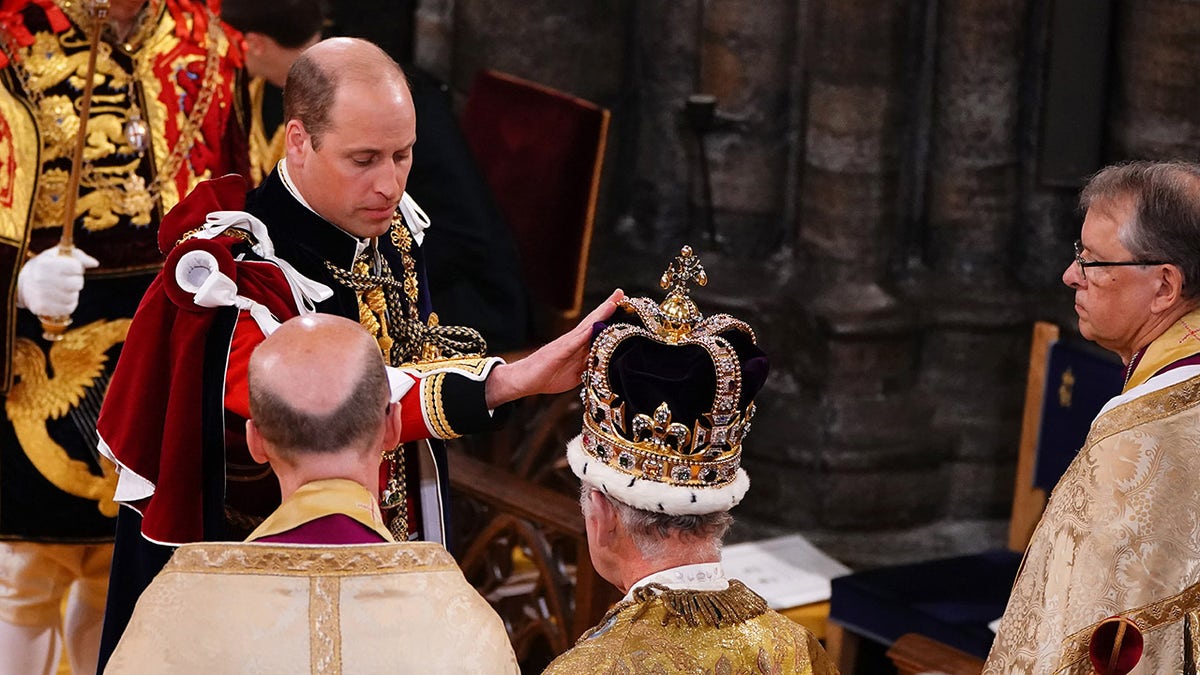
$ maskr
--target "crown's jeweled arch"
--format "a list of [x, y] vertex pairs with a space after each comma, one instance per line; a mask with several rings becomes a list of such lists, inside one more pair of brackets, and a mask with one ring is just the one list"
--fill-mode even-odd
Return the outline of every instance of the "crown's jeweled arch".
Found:
[[[583, 389], [584, 428], [577, 457], [567, 452], [577, 474], [589, 470], [586, 466], [576, 467], [577, 460], [592, 463], [591, 471], [614, 472], [626, 491], [634, 490], [639, 480], [660, 485], [649, 490], [656, 496], [635, 507], [664, 509], [661, 488], [701, 488], [707, 496], [733, 491], [731, 502], [714, 504], [724, 509], [738, 502], [749, 483], [740, 467], [741, 442], [748, 432], [755, 408], [751, 401], [742, 409], [742, 366], [737, 349], [727, 338], [732, 330], [745, 336], [752, 345], [757, 339], [749, 325], [724, 313], [705, 318], [689, 296], [688, 283], [707, 284], [707, 274], [690, 247], [684, 247], [662, 276], [659, 284], [669, 292], [659, 305], [647, 298], [625, 298], [620, 306], [636, 314], [642, 325], [615, 323], [603, 330], [593, 343]], [[711, 358], [716, 383], [711, 407], [693, 420], [678, 420], [665, 400], [652, 411], [629, 415], [620, 392], [614, 392], [610, 376], [611, 361], [618, 348], [628, 340], [645, 341], [673, 347], [698, 346]]]

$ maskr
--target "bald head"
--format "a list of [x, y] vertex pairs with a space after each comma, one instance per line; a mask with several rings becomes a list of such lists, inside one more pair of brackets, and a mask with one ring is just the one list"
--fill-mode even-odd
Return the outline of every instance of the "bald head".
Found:
[[340, 86], [347, 83], [368, 84], [378, 87], [403, 87], [406, 94], [408, 90], [407, 79], [401, 67], [385, 52], [373, 43], [358, 38], [338, 37], [321, 41], [304, 51], [291, 66], [284, 89], [284, 121], [298, 119], [311, 136], [314, 149], [319, 147], [323, 135], [331, 126], [330, 113]]
[[255, 349], [250, 360], [248, 373], [251, 417], [261, 436], [283, 453], [332, 452], [361, 446], [369, 450], [382, 427], [389, 394], [386, 374], [378, 345], [360, 325], [344, 318], [323, 313], [290, 319]]

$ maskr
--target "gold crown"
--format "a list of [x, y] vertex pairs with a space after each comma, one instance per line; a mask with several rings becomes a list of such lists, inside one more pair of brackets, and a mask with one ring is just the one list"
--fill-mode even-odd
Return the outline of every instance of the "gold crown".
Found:
[[[660, 305], [646, 298], [626, 298], [619, 306], [636, 314], [642, 325], [616, 322], [602, 331], [593, 344], [581, 394], [584, 406], [582, 449], [591, 463], [598, 462], [631, 480], [620, 480], [622, 490], [635, 490], [636, 479], [678, 487], [722, 488], [736, 481], [749, 485], [740, 469], [741, 443], [749, 431], [756, 406], [751, 402], [741, 410], [742, 368], [738, 352], [727, 337], [730, 330], [744, 333], [754, 345], [757, 337], [747, 324], [723, 313], [704, 318], [688, 294], [688, 282], [706, 285], [707, 275], [690, 247], [685, 246], [663, 275], [659, 285], [670, 292]], [[711, 358], [715, 379], [711, 408], [693, 420], [676, 420], [669, 401], [661, 401], [654, 410], [627, 416], [627, 393], [613, 391], [609, 364], [620, 345], [638, 338], [662, 345], [702, 347]], [[660, 490], [637, 506], [665, 510]], [[708, 396], [685, 383], [677, 387], [679, 396]], [[727, 508], [742, 498], [738, 493], [730, 504], [718, 500], [717, 507]], [[582, 466], [575, 473], [588, 472]], [[698, 501], [694, 492], [689, 501]]]

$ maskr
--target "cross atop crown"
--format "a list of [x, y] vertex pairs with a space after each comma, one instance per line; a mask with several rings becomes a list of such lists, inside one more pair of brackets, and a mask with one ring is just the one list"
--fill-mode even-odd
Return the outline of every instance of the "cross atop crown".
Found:
[[706, 272], [698, 257], [694, 256], [693, 251], [690, 246], [684, 245], [679, 254], [664, 272], [660, 280], [660, 288], [669, 289], [669, 295], [676, 294], [688, 295], [687, 283], [694, 280], [699, 286], [707, 285], [707, 277]]
[[689, 296], [688, 283], [694, 281], [701, 286], [707, 285], [707, 276], [705, 270], [691, 248], [685, 245], [660, 278], [660, 288], [669, 289], [667, 296], [659, 306], [665, 320], [658, 330], [659, 335], [665, 340], [674, 343], [682, 340], [703, 317], [699, 310]]

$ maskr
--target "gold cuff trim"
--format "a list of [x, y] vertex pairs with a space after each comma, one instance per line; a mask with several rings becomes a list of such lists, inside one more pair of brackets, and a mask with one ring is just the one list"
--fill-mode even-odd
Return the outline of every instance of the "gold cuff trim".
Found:
[[441, 370], [448, 371], [455, 371], [476, 380], [481, 379], [499, 359], [492, 357], [483, 358], [479, 357], [466, 357], [460, 358], [436, 360], [401, 364], [399, 368], [405, 371], [411, 371], [419, 375]]
[[441, 439], [451, 439], [461, 437], [451, 426], [447, 418], [443, 403], [443, 391], [446, 373], [437, 373], [421, 380], [422, 406], [431, 431], [434, 436]]

